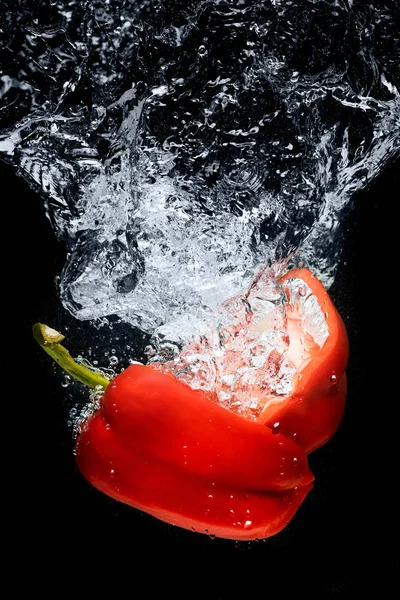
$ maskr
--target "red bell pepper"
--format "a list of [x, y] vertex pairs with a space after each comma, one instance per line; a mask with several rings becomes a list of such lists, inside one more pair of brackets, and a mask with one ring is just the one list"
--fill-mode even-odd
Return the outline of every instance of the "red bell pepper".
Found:
[[212, 401], [206, 392], [193, 389], [172, 375], [162, 373], [149, 366], [132, 364], [110, 382], [101, 375], [76, 364], [60, 343], [63, 337], [39, 323], [34, 326], [35, 338], [67, 371], [82, 382], [105, 390], [98, 409], [88, 418], [76, 440], [76, 462], [83, 476], [95, 487], [113, 498], [180, 527], [226, 539], [251, 540], [272, 536], [282, 530], [292, 518], [312, 487], [313, 476], [308, 466], [306, 454], [328, 440], [337, 428], [342, 417], [346, 391], [345, 369], [348, 351], [346, 331], [340, 317], [322, 285], [307, 269], [290, 271], [280, 282], [285, 286], [296, 280], [303, 281], [326, 314], [328, 336], [323, 346], [310, 342], [305, 350], [302, 344], [304, 318], [299, 307], [288, 301], [289, 356], [297, 370], [290, 395], [284, 398], [263, 398], [260, 389], [260, 402], [264, 405], [257, 421], [234, 413]]
[[291, 394], [282, 400], [266, 402], [259, 420], [268, 427], [277, 426], [280, 432], [294, 439], [309, 453], [327, 442], [336, 431], [343, 417], [347, 390], [346, 368], [349, 354], [348, 338], [344, 323], [322, 283], [306, 268], [289, 271], [280, 281], [284, 287], [290, 280], [303, 282], [315, 297], [324, 315], [329, 334], [322, 347], [312, 340], [303, 338], [303, 321], [299, 304], [289, 302], [287, 312], [288, 321], [287, 326], [290, 343], [288, 357], [297, 370], [292, 382]]

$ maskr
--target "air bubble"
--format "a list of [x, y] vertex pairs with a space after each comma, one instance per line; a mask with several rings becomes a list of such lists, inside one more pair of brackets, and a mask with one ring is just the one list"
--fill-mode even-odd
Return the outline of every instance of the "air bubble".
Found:
[[67, 375], [66, 375], [61, 383], [61, 386], [65, 388], [69, 387], [71, 385], [72, 381], [71, 377]]
[[281, 426], [279, 422], [275, 422], [272, 426], [272, 428], [271, 429], [273, 434], [275, 435], [280, 433]]

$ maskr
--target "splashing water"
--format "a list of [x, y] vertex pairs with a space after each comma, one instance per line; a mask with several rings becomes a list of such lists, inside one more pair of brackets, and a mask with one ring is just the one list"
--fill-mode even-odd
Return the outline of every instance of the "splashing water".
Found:
[[282, 285], [276, 279], [276, 274], [267, 268], [259, 276], [247, 292], [223, 303], [218, 326], [188, 345], [178, 354], [178, 349], [164, 343], [160, 344], [159, 352], [155, 354], [153, 346], [149, 347], [149, 364], [164, 373], [170, 372], [193, 388], [207, 391], [209, 397], [226, 408], [251, 419], [257, 419], [264, 406], [270, 402], [275, 403], [284, 398], [292, 389], [293, 378], [298, 366], [290, 353], [290, 338], [288, 334], [288, 311], [296, 312], [301, 320], [303, 336], [300, 342], [302, 348], [301, 361], [305, 363], [308, 358], [307, 352], [315, 344], [322, 347], [328, 337], [328, 329], [325, 318], [315, 296], [307, 285], [296, 277], [290, 278]]
[[[212, 361], [204, 343], [215, 350], [215, 332], [224, 328], [221, 306], [233, 311], [233, 320], [242, 318], [242, 307], [231, 308], [266, 265], [284, 268], [288, 260], [304, 260], [328, 288], [332, 284], [340, 257], [344, 227], [354, 193], [367, 185], [400, 151], [399, 69], [396, 60], [396, 2], [334, 0], [294, 0], [224, 1], [118, 0], [114, 2], [43, 0], [11, 9], [4, 18], [2, 51], [8, 62], [1, 75], [2, 125], [0, 152], [3, 158], [18, 167], [21, 175], [41, 190], [54, 233], [67, 245], [68, 257], [60, 279], [60, 295], [65, 308], [80, 320], [97, 320], [111, 314], [153, 335], [153, 353], [162, 345], [168, 359], [168, 343], [180, 347], [207, 329], [202, 351], [209, 369]], [[226, 388], [232, 391], [232, 374], [227, 370], [220, 383], [221, 402], [227, 402]], [[255, 369], [270, 351], [271, 340], [251, 340], [261, 344], [260, 359], [252, 358]], [[280, 378], [285, 378], [285, 366], [279, 365]], [[284, 324], [278, 342], [284, 345]], [[273, 318], [280, 319], [278, 303]]]

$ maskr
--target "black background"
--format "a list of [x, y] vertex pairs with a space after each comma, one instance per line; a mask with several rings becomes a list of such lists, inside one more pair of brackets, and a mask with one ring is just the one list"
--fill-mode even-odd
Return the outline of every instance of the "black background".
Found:
[[[65, 248], [55, 238], [45, 214], [42, 198], [7, 166], [1, 163], [1, 188], [7, 215], [3, 223], [5, 297], [7, 302], [3, 315], [7, 341], [5, 365], [6, 384], [4, 399], [11, 414], [7, 428], [12, 441], [3, 446], [7, 456], [15, 457], [15, 467], [3, 493], [17, 509], [8, 554], [21, 568], [32, 589], [53, 590], [56, 595], [68, 585], [78, 592], [119, 588], [132, 598], [150, 598], [163, 594], [169, 597], [218, 599], [271, 597], [296, 598], [304, 593], [315, 598], [349, 598], [369, 590], [387, 599], [391, 584], [398, 592], [398, 525], [399, 497], [396, 487], [399, 470], [397, 411], [398, 395], [397, 374], [391, 357], [398, 358], [398, 292], [393, 288], [397, 273], [398, 242], [389, 229], [397, 214], [400, 161], [393, 161], [365, 191], [356, 195], [349, 219], [343, 257], [331, 294], [347, 325], [351, 348], [348, 369], [349, 389], [344, 423], [331, 441], [308, 458], [315, 477], [315, 486], [288, 527], [280, 534], [263, 542], [237, 544], [180, 530], [105, 497], [82, 478], [74, 464], [72, 435], [68, 425], [68, 394], [49, 359], [31, 338], [31, 325], [38, 320], [67, 330], [69, 350], [74, 354], [85, 351], [85, 344], [92, 345], [100, 332], [71, 318], [61, 307], [55, 282], [64, 262]], [[4, 512], [5, 526], [10, 517]]]

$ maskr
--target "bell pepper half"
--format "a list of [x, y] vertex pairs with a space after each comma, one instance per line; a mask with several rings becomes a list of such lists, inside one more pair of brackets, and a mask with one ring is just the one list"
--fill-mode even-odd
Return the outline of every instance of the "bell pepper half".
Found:
[[[77, 465], [83, 476], [97, 489], [120, 502], [130, 505], [168, 523], [190, 530], [226, 539], [247, 540], [267, 538], [280, 532], [290, 521], [312, 487], [313, 477], [308, 465], [307, 454], [328, 440], [339, 426], [343, 414], [346, 391], [345, 369], [348, 355], [347, 335], [343, 322], [323, 286], [308, 269], [295, 269], [286, 274], [279, 282], [287, 289], [287, 329], [289, 337], [288, 357], [296, 369], [290, 394], [284, 397], [264, 397], [260, 388], [261, 411], [255, 421], [235, 413], [213, 401], [206, 391], [193, 389], [173, 375], [160, 372], [151, 366], [132, 364], [110, 381], [100, 373], [76, 364], [61, 343], [63, 336], [44, 325], [36, 324], [33, 328], [35, 339], [67, 372], [90, 387], [104, 390], [98, 407], [86, 421], [76, 439], [75, 453]], [[300, 303], [291, 300], [298, 284], [303, 284], [307, 294], [319, 305], [326, 321], [324, 343], [315, 341], [309, 333], [305, 334], [307, 316]]]

